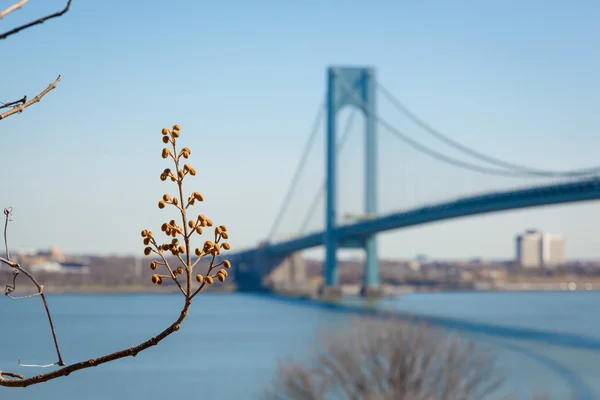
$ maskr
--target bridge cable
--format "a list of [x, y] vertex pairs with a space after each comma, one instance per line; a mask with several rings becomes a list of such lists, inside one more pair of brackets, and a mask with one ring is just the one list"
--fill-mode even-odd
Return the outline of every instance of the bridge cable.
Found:
[[312, 126], [312, 130], [309, 136], [301, 158], [286, 195], [280, 207], [279, 212], [271, 228], [268, 238], [269, 241], [272, 241], [274, 235], [290, 202], [294, 190], [299, 181], [303, 169], [311, 149], [312, 149], [314, 142], [319, 131], [324, 114], [325, 108], [325, 102], [321, 101], [317, 115]]
[[482, 161], [501, 167], [517, 172], [520, 172], [526, 175], [532, 175], [544, 177], [575, 177], [591, 175], [600, 173], [600, 166], [581, 169], [564, 171], [557, 171], [537, 169], [524, 166], [506, 161], [484, 154], [466, 146], [450, 138], [434, 128], [401, 103], [396, 97], [377, 81], [376, 85], [381, 92], [399, 111], [412, 121], [434, 137], [452, 147]]
[[438, 160], [454, 166], [490, 175], [510, 177], [532, 177], [531, 175], [527, 175], [513, 171], [509, 171], [490, 168], [467, 162], [445, 155], [430, 148], [413, 139], [373, 112], [373, 111], [355, 92], [343, 78], [338, 80], [354, 98], [360, 106], [367, 114], [372, 116], [378, 123], [391, 133], [404, 142], [418, 151]]
[[[325, 192], [326, 188], [326, 178], [325, 178], [318, 192], [317, 192], [310, 205], [300, 229], [300, 234], [304, 234], [306, 230], [308, 224], [313, 215], [316, 210], [318, 203], [322, 196]], [[353, 109], [346, 122], [342, 136], [338, 142], [336, 150], [337, 154], [339, 154], [346, 143], [351, 131], [356, 113], [356, 109]]]

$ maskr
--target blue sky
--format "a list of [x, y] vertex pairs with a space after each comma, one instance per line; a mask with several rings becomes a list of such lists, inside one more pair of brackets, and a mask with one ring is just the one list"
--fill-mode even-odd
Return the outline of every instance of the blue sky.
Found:
[[[191, 161], [199, 173], [187, 189], [202, 191], [207, 201], [197, 210], [230, 227], [234, 248], [247, 248], [267, 236], [304, 146], [325, 88], [325, 69], [330, 65], [375, 66], [379, 81], [420, 116], [451, 137], [493, 156], [539, 168], [566, 169], [599, 165], [600, 56], [598, 52], [600, 5], [594, 1], [563, 2], [533, 1], [322, 1], [202, 1], [88, 2], [76, 0], [67, 15], [2, 41], [2, 73], [0, 101], [12, 101], [26, 94], [33, 96], [61, 74], [60, 86], [28, 111], [0, 122], [2, 183], [0, 205], [13, 205], [16, 218], [9, 229], [12, 248], [42, 248], [53, 244], [75, 253], [142, 254], [141, 228], [155, 229], [175, 214], [157, 210], [156, 203], [168, 187], [157, 178], [166, 164], [161, 158], [160, 128], [177, 123], [182, 124], [182, 142], [193, 149]], [[433, 257], [456, 258], [479, 256], [508, 258], [514, 254], [514, 235], [524, 229], [537, 228], [566, 235], [568, 257], [600, 257], [598, 242], [600, 222], [599, 203], [513, 212], [444, 222], [382, 235], [379, 248], [384, 257], [412, 257], [422, 252]], [[379, 205], [381, 213], [484, 190], [505, 189], [538, 181], [494, 178], [444, 165], [412, 150], [380, 128], [379, 134]], [[340, 160], [340, 212], [359, 212], [362, 205], [362, 125], [359, 117]], [[294, 234], [323, 178], [324, 138], [322, 131], [294, 200], [279, 230], [283, 234]], [[408, 122], [379, 95], [379, 115], [423, 143], [451, 155], [458, 155]], [[1, 31], [64, 6], [61, 0], [33, 2], [0, 22]], [[324, 225], [321, 210], [311, 221], [313, 230]], [[340, 121], [351, 112], [342, 111]]]

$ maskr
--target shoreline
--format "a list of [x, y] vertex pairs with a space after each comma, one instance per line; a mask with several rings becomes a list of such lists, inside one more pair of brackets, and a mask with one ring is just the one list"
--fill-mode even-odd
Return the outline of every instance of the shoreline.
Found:
[[[53, 295], [68, 294], [88, 294], [92, 295], [109, 294], [171, 294], [180, 293], [179, 289], [175, 286], [157, 287], [149, 287], [144, 285], [130, 286], [132, 285], [114, 286], [92, 285], [64, 286], [50, 286], [44, 286], [44, 293]], [[595, 292], [600, 291], [596, 286], [592, 289], [579, 288], [572, 290], [554, 286], [550, 287], [544, 285], [528, 284], [523, 286], [513, 287], [486, 288], [445, 290], [428, 289], [424, 290], [411, 289], [404, 287], [395, 287], [390, 291], [385, 294], [382, 298], [396, 297], [400, 298], [404, 295], [419, 293], [504, 293], [527, 292]], [[209, 293], [246, 293], [237, 290], [234, 284], [211, 288], [205, 288], [202, 292]], [[33, 288], [21, 288], [13, 293], [21, 295], [31, 293]], [[297, 297], [298, 294], [275, 291], [273, 294], [289, 297]], [[356, 294], [351, 291], [345, 293], [351, 297]]]

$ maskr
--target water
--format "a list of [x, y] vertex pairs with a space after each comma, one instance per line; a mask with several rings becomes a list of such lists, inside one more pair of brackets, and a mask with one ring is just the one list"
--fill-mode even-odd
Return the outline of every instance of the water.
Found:
[[[166, 339], [158, 346], [141, 353], [135, 358], [128, 358], [25, 389], [0, 389], [0, 400], [10, 395], [11, 400], [42, 398], [79, 399], [161, 399], [182, 396], [211, 399], [253, 399], [268, 384], [275, 370], [277, 358], [290, 357], [306, 358], [319, 330], [343, 329], [350, 318], [349, 314], [298, 303], [237, 294], [204, 294], [197, 299], [181, 330]], [[476, 323], [548, 330], [560, 334], [584, 335], [600, 342], [600, 318], [593, 309], [600, 301], [600, 293], [469, 293], [411, 294], [398, 301], [384, 301], [379, 306], [425, 315], [458, 318]], [[64, 357], [67, 362], [76, 362], [137, 344], [162, 330], [177, 317], [182, 301], [181, 295], [61, 295], [49, 296]], [[511, 376], [504, 390], [525, 398], [535, 389], [544, 389], [555, 399], [567, 399], [572, 393], [583, 399], [600, 397], [600, 350], [569, 347], [517, 338], [507, 339], [466, 329], [465, 334], [496, 350], [501, 365]], [[53, 346], [40, 299], [16, 301], [0, 298], [0, 369], [31, 375], [38, 373], [39, 369], [18, 367], [17, 362], [43, 364], [55, 361]], [[349, 305], [360, 300], [348, 300]]]

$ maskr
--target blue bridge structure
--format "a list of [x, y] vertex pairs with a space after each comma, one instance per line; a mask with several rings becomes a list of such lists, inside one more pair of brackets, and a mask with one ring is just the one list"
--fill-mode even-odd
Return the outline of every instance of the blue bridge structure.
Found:
[[[376, 294], [381, 291], [379, 260], [377, 250], [377, 234], [388, 231], [462, 217], [520, 209], [595, 200], [600, 199], [600, 167], [566, 171], [552, 171], [532, 168], [508, 162], [486, 155], [457, 142], [437, 131], [410, 111], [377, 81], [374, 68], [350, 67], [328, 67], [327, 72], [327, 91], [323, 109], [326, 120], [326, 179], [324, 187], [325, 201], [325, 226], [323, 230], [280, 241], [273, 240], [275, 230], [289, 202], [300, 172], [305, 164], [307, 149], [303, 156], [269, 237], [254, 248], [228, 254], [239, 291], [266, 291], [265, 278], [292, 256], [304, 250], [324, 246], [325, 252], [323, 290], [335, 293], [339, 291], [338, 249], [350, 248], [363, 249], [366, 253], [362, 291], [365, 295]], [[448, 164], [486, 174], [513, 177], [526, 177], [558, 178], [553, 183], [502, 191], [496, 191], [481, 195], [465, 197], [390, 213], [380, 214], [377, 209], [377, 127], [384, 128], [415, 149]], [[337, 115], [344, 107], [351, 107], [363, 114], [365, 123], [364, 215], [361, 219], [349, 224], [339, 225], [338, 220], [338, 153], [340, 145], [338, 138]], [[452, 147], [493, 166], [483, 166], [459, 160], [437, 152], [408, 137], [377, 114], [377, 92], [382, 93], [395, 107], [411, 120], [432, 135]], [[315, 129], [309, 140], [308, 149], [315, 136]]]

